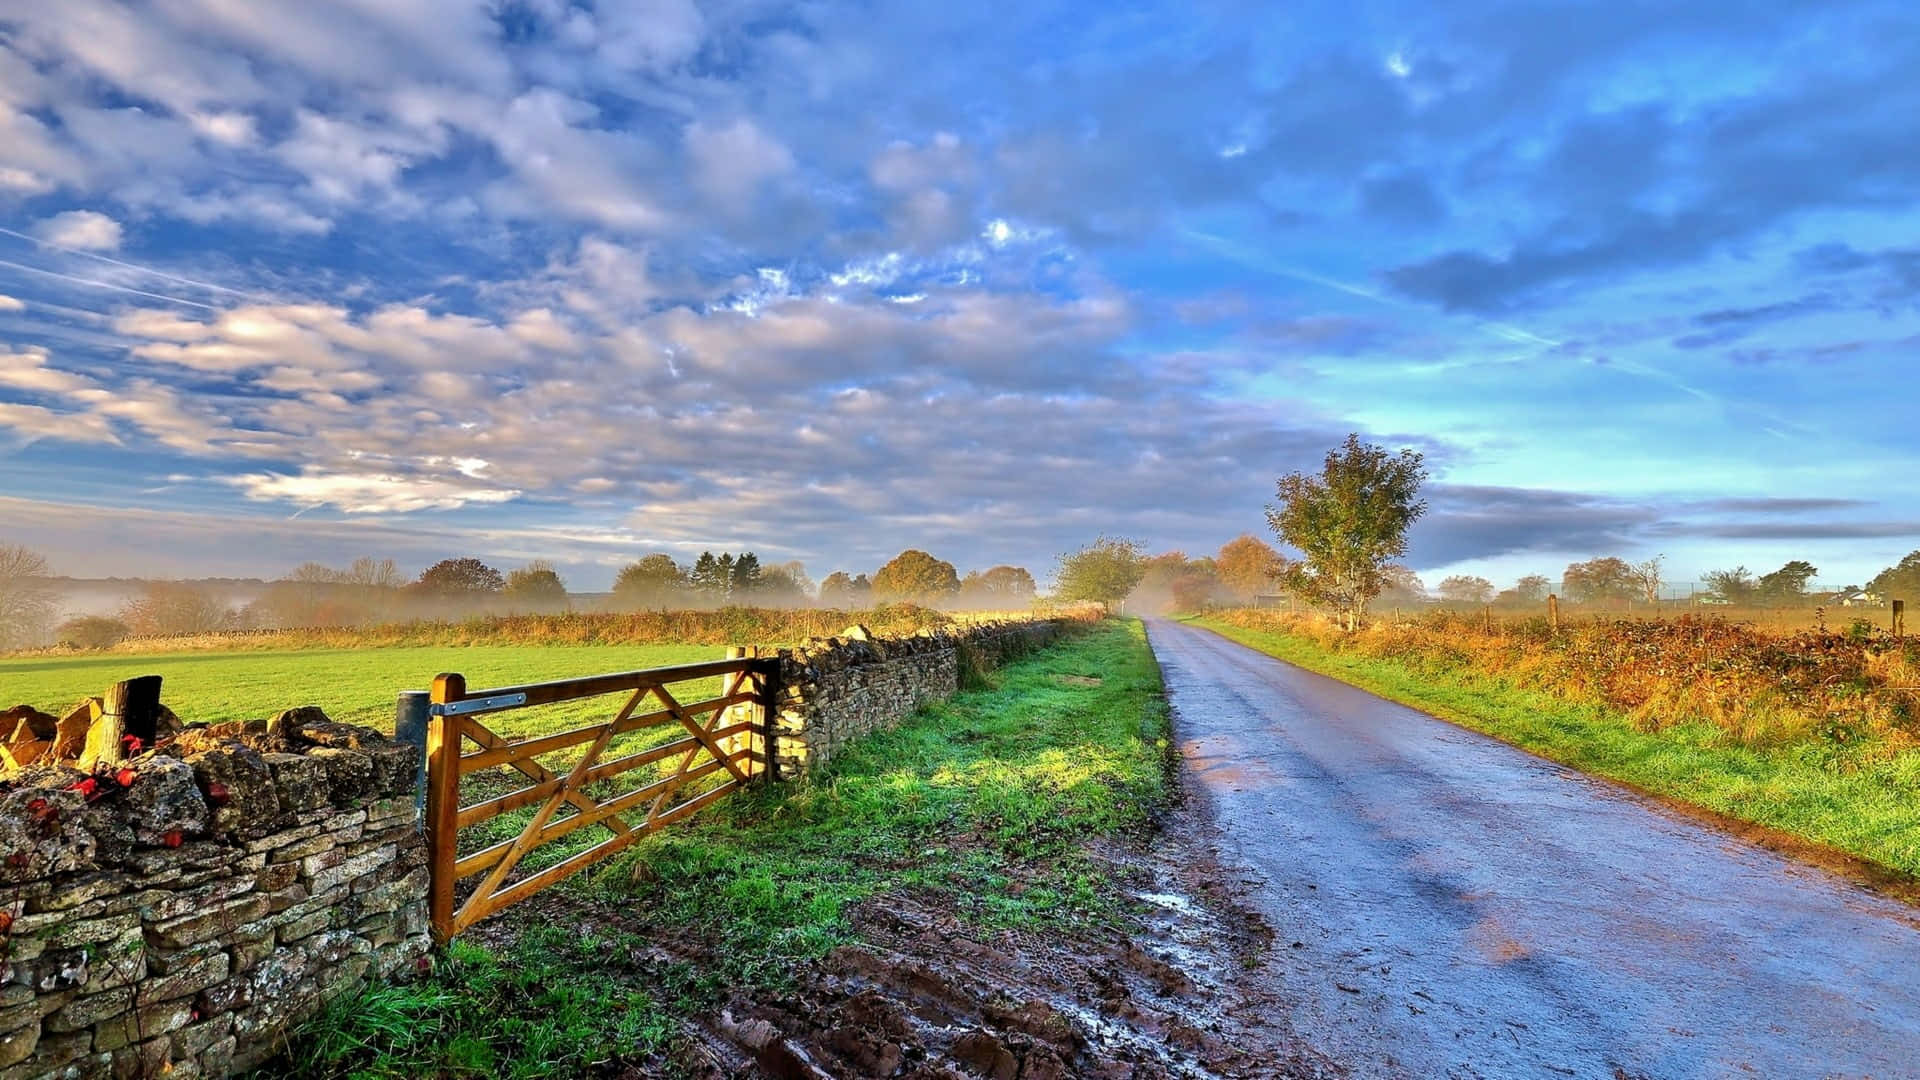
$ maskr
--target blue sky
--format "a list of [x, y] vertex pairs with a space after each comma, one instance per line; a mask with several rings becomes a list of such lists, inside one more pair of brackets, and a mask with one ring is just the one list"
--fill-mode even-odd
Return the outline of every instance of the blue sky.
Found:
[[1861, 581], [1920, 544], [1920, 213], [1920, 10], [1907, 3], [1020, 4], [517, 3], [15, 0], [0, 10], [0, 536], [43, 548], [66, 573], [273, 576], [301, 561], [388, 555], [415, 569], [443, 555], [555, 559], [585, 589], [642, 553], [754, 548], [767, 560], [865, 571], [910, 545], [973, 568], [1009, 561], [1035, 568], [1104, 530], [1199, 554], [1261, 524], [1276, 475], [1313, 464], [1348, 432], [1425, 451], [1435, 475], [1409, 560], [1425, 577], [1480, 572], [1500, 582], [1597, 555], [1666, 556], [1670, 578], [1807, 557], [1830, 587]]

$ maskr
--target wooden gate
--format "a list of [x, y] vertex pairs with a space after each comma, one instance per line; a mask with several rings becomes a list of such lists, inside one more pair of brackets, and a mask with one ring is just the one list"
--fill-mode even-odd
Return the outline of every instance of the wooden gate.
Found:
[[[779, 668], [777, 659], [740, 655], [726, 660], [472, 691], [459, 673], [440, 674], [433, 683], [427, 737], [426, 824], [431, 866], [430, 913], [433, 936], [442, 944], [482, 919], [621, 851], [648, 833], [685, 818], [757, 778], [772, 777], [770, 748]], [[481, 722], [480, 716], [602, 696], [625, 695], [612, 718], [552, 734], [505, 738]], [[512, 875], [536, 849], [594, 825], [612, 835], [516, 878]], [[512, 837], [462, 853], [461, 830], [537, 805], [537, 809]], [[668, 687], [720, 678], [720, 695], [684, 705]], [[647, 730], [677, 727], [686, 733], [605, 759], [618, 742], [647, 741]], [[573, 757], [550, 768], [537, 759], [556, 754]], [[507, 777], [531, 783], [495, 794]], [[462, 880], [485, 874], [470, 890], [459, 887]], [[485, 796], [463, 805], [463, 779], [468, 793]], [[652, 764], [656, 773], [626, 776]]]

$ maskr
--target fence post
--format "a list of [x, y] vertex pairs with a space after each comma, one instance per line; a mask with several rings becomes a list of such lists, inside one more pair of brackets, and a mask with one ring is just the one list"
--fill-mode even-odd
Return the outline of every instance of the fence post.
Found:
[[115, 683], [103, 695], [102, 715], [89, 727], [81, 761], [82, 770], [91, 770], [96, 764], [117, 762], [127, 757], [126, 739], [137, 738], [142, 749], [150, 749], [156, 739], [162, 675], [147, 675]]
[[755, 677], [760, 693], [759, 707], [761, 731], [760, 738], [764, 760], [764, 783], [774, 783], [780, 781], [777, 751], [781, 666], [776, 650], [774, 656], [762, 659]]
[[1894, 637], [1898, 638], [1904, 635], [1904, 623], [1905, 601], [1900, 599], [1891, 599], [1891, 630]]
[[[462, 716], [433, 715], [428, 725], [427, 758], [426, 825], [430, 867], [429, 913], [434, 941], [443, 946], [453, 937], [453, 907], [457, 846]], [[463, 675], [443, 672], [434, 679], [429, 704], [440, 705], [460, 700], [467, 691]]]
[[1551, 630], [1556, 633], [1560, 630], [1559, 604], [1557, 595], [1550, 593], [1547, 599], [1550, 625]]
[[394, 735], [397, 742], [415, 747], [417, 752], [415, 776], [416, 826], [422, 825], [426, 796], [426, 770], [428, 746], [428, 732], [431, 715], [431, 694], [426, 691], [402, 691], [397, 695]]

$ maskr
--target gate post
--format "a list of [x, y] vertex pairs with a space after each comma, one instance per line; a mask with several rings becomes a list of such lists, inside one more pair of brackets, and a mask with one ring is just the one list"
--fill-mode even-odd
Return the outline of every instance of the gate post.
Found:
[[396, 742], [416, 747], [415, 796], [417, 825], [424, 826], [423, 814], [427, 790], [426, 779], [428, 736], [431, 717], [431, 695], [425, 691], [402, 691], [397, 696], [394, 735]]
[[755, 678], [759, 691], [758, 709], [760, 726], [760, 739], [764, 760], [763, 782], [772, 783], [780, 781], [777, 745], [781, 689], [781, 662], [776, 649], [774, 655], [762, 659], [758, 665]]
[[[426, 826], [430, 868], [429, 913], [432, 935], [436, 943], [444, 947], [453, 935], [455, 869], [457, 850], [462, 716], [432, 715], [427, 734]], [[443, 673], [434, 679], [429, 703], [434, 707], [463, 699], [466, 689], [464, 677], [457, 673]]]

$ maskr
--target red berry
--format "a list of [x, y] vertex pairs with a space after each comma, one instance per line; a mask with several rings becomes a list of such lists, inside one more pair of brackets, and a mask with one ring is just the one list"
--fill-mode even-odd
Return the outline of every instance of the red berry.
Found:
[[121, 768], [116, 775], [116, 782], [123, 788], [131, 787], [137, 778], [137, 773], [132, 768]]
[[170, 830], [164, 834], [162, 840], [166, 847], [173, 848], [177, 848], [181, 846], [183, 840], [182, 833], [178, 830]]
[[229, 790], [224, 784], [216, 781], [209, 783], [207, 793], [208, 799], [216, 806], [225, 805], [229, 798]]

